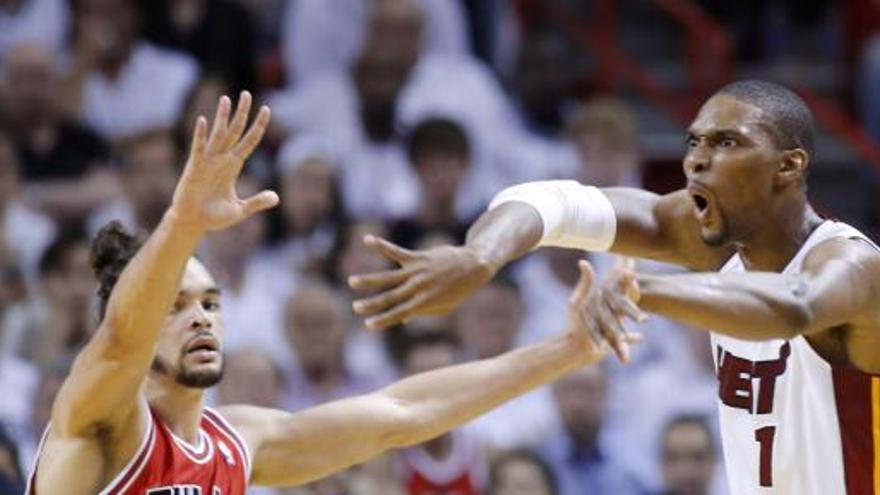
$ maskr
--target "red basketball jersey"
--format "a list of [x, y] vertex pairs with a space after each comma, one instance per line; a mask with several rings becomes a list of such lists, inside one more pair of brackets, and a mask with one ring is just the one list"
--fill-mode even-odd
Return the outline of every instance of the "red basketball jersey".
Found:
[[[250, 474], [250, 458], [244, 442], [240, 436], [220, 414], [209, 408], [205, 408], [200, 425], [198, 445], [193, 446], [178, 437], [163, 423], [151, 408], [148, 427], [140, 446], [126, 467], [98, 495], [244, 495]], [[41, 444], [29, 482], [26, 495], [37, 495], [34, 485], [37, 464], [42, 448]]]

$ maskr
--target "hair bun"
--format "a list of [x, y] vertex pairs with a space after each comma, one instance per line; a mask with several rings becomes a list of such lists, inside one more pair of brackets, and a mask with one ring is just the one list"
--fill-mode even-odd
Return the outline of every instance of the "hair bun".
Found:
[[91, 252], [91, 265], [100, 285], [98, 292], [102, 302], [106, 302], [121, 273], [127, 264], [136, 253], [140, 246], [138, 239], [124, 228], [120, 221], [114, 220], [100, 229], [92, 243]]

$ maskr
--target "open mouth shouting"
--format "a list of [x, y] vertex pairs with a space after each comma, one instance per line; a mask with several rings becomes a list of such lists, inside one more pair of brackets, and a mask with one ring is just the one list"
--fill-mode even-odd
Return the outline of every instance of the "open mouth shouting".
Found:
[[693, 202], [695, 215], [700, 224], [705, 225], [710, 221], [713, 211], [714, 197], [710, 191], [701, 185], [693, 183], [688, 185], [687, 190]]

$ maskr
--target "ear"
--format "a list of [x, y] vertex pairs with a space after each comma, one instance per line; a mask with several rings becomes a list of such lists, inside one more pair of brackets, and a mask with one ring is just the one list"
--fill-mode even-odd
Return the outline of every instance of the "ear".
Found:
[[809, 159], [809, 153], [800, 148], [783, 151], [782, 158], [779, 164], [774, 180], [775, 185], [780, 186], [784, 186], [801, 181], [805, 181]]

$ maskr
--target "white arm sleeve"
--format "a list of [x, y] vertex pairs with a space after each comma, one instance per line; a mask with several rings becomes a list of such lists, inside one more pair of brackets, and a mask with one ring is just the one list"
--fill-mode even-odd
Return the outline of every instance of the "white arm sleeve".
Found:
[[538, 246], [549, 246], [581, 249], [591, 251], [607, 251], [614, 243], [616, 232], [616, 216], [610, 201], [597, 187], [583, 185], [571, 180], [554, 180], [523, 183], [504, 189], [494, 197], [489, 207], [490, 210], [504, 203], [516, 201], [528, 204], [536, 209], [543, 221], [543, 234]]

